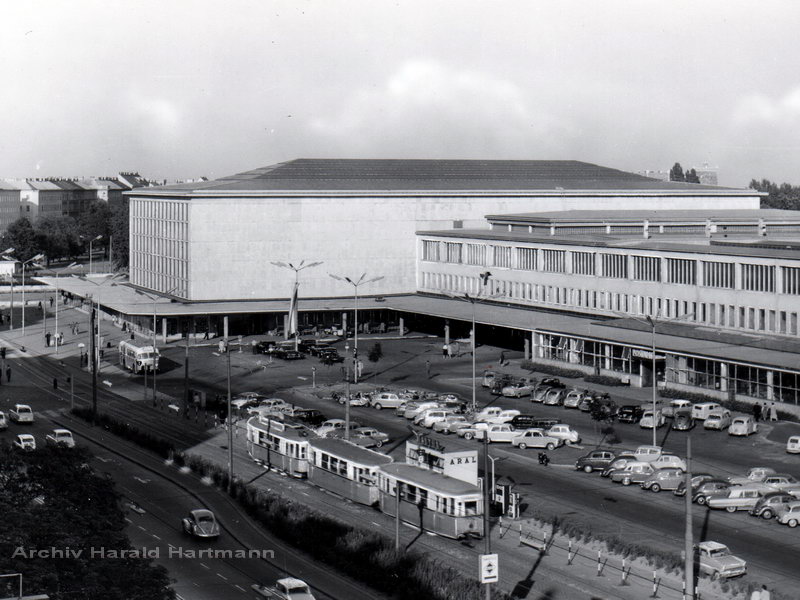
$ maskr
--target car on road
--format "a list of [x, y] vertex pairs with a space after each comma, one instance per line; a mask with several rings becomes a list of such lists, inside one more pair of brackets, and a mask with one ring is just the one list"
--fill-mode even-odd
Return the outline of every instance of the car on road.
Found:
[[217, 538], [220, 534], [220, 529], [213, 512], [206, 509], [196, 509], [191, 511], [187, 517], [183, 518], [181, 523], [183, 532], [194, 537], [203, 538]]
[[705, 541], [697, 544], [697, 550], [699, 566], [700, 571], [706, 573], [713, 579], [725, 579], [740, 576], [746, 574], [746, 561], [733, 555], [726, 545], [712, 541]]
[[718, 509], [724, 509], [731, 513], [740, 510], [749, 510], [753, 508], [760, 498], [774, 489], [761, 483], [752, 483], [744, 485], [731, 487], [727, 496], [719, 496], [709, 498], [706, 504], [711, 508]]
[[9, 412], [9, 417], [12, 422], [20, 424], [22, 423], [31, 424], [34, 422], [34, 414], [30, 406], [25, 404], [16, 404]]
[[662, 412], [657, 409], [654, 413], [652, 409], [644, 411], [639, 423], [640, 428], [652, 429], [655, 421], [655, 427], [659, 428], [665, 425], [666, 420]]
[[575, 464], [576, 470], [581, 470], [587, 473], [590, 473], [596, 470], [603, 470], [609, 466], [612, 463], [616, 456], [614, 452], [609, 450], [596, 450], [578, 458]]
[[800, 482], [793, 475], [782, 473], [768, 475], [763, 481], [763, 483], [772, 487], [777, 490], [786, 492], [800, 499]]
[[786, 452], [790, 454], [800, 454], [800, 436], [792, 436], [788, 438], [786, 446]]
[[745, 476], [730, 476], [727, 481], [732, 485], [739, 485], [763, 481], [768, 475], [776, 474], [775, 468], [759, 466], [750, 468]]
[[491, 417], [487, 420], [492, 423], [502, 424], [505, 423], [509, 423], [512, 419], [521, 414], [519, 410], [513, 409], [507, 409], [502, 411], [495, 416]]
[[691, 415], [691, 410], [685, 409], [679, 409], [674, 412], [671, 428], [677, 431], [687, 431], [693, 429], [695, 425], [695, 421]]
[[13, 442], [13, 446], [20, 450], [28, 451], [32, 451], [36, 449], [36, 441], [34, 436], [30, 434], [20, 434], [15, 437]]
[[[321, 363], [328, 366], [339, 363], [343, 363], [345, 359], [344, 357], [340, 355], [336, 349], [330, 349], [330, 350], [323, 352], [318, 353], [318, 357]], [[302, 355], [301, 358], [305, 358]]]
[[254, 584], [250, 587], [258, 594], [272, 600], [316, 600], [311, 592], [309, 586], [303, 580], [290, 577], [286, 578], [278, 579], [275, 584], [270, 586]]
[[778, 514], [780, 510], [790, 504], [798, 501], [798, 498], [786, 492], [778, 491], [768, 493], [760, 498], [753, 508], [749, 511], [750, 515], [769, 520]]
[[797, 527], [800, 522], [800, 501], [795, 501], [785, 506], [784, 508], [780, 509], [776, 516], [776, 519], [779, 523], [787, 525], [791, 528]]
[[731, 485], [723, 479], [714, 479], [705, 481], [698, 485], [693, 491], [692, 501], [700, 505], [706, 505], [709, 500], [716, 497], [726, 497], [729, 493]]
[[330, 345], [324, 344], [318, 344], [309, 347], [307, 351], [313, 356], [318, 356], [322, 353], [327, 352], [331, 350], [337, 350]]
[[485, 430], [477, 429], [475, 438], [482, 440], [485, 435], [488, 439], [489, 443], [511, 442], [513, 438], [520, 434], [508, 424], [490, 424]]
[[513, 376], [506, 374], [497, 374], [494, 378], [490, 390], [493, 395], [501, 395], [504, 388], [514, 381], [515, 378]]
[[283, 413], [285, 409], [291, 408], [289, 404], [283, 400], [278, 398], [259, 398], [255, 403], [246, 405], [246, 412], [251, 415], [272, 413], [273, 414], [278, 414]]
[[580, 403], [584, 397], [584, 392], [576, 389], [572, 389], [567, 392], [563, 404], [564, 408], [574, 409], [578, 409]]
[[568, 424], [560, 423], [552, 426], [547, 430], [547, 434], [550, 436], [561, 439], [566, 443], [575, 444], [580, 444], [581, 440], [580, 434]]
[[563, 440], [549, 435], [541, 429], [529, 429], [523, 432], [515, 431], [515, 435], [510, 439], [512, 446], [518, 447], [523, 450], [529, 447], [534, 448], [544, 448], [551, 451], [563, 444]]
[[382, 410], [384, 408], [398, 408], [405, 405], [408, 400], [400, 397], [400, 395], [396, 393], [383, 391], [385, 392], [379, 392], [373, 393], [370, 397], [370, 406], [378, 410]]
[[75, 442], [72, 434], [68, 429], [57, 428], [59, 429], [54, 429], [52, 433], [47, 435], [45, 441], [47, 445], [60, 446], [71, 448], [75, 448]]
[[0, 431], [5, 430], [8, 428], [8, 422], [6, 416], [4, 412], [0, 411]]
[[719, 403], [713, 402], [703, 402], [692, 405], [692, 415], [695, 420], [704, 421], [710, 413], [718, 411], [723, 408]]
[[732, 436], [748, 436], [757, 433], [758, 429], [758, 426], [755, 420], [752, 416], [737, 416], [732, 421], [728, 429], [728, 434]]
[[462, 424], [467, 422], [467, 418], [465, 415], [453, 414], [451, 413], [443, 419], [437, 421], [432, 424], [431, 429], [435, 432], [449, 434], [455, 432], [451, 430], [451, 426], [458, 424]]
[[[368, 395], [361, 392], [359, 392], [350, 395], [349, 404], [351, 406], [365, 407], [369, 405], [370, 401], [370, 397]], [[345, 395], [343, 394], [338, 397], [337, 402], [343, 406], [345, 403]]]
[[255, 392], [245, 392], [236, 395], [231, 401], [232, 408], [240, 410], [252, 406], [256, 406], [262, 401], [266, 399], [263, 395]]
[[656, 471], [649, 462], [632, 461], [623, 468], [612, 472], [610, 476], [611, 480], [616, 483], [621, 483], [626, 486], [635, 483], [640, 483], [651, 476]]
[[516, 381], [506, 386], [501, 390], [501, 394], [505, 397], [519, 398], [525, 396], [529, 396], [534, 388], [533, 382], [525, 381]]
[[621, 423], [638, 423], [643, 416], [644, 410], [640, 405], [622, 405], [617, 412], [617, 420]]
[[673, 468], [660, 468], [647, 478], [640, 484], [643, 489], [652, 491], [657, 493], [663, 490], [675, 490], [679, 486], [681, 482], [685, 481], [685, 474], [681, 469]]
[[458, 428], [456, 432], [458, 437], [462, 437], [467, 440], [471, 440], [477, 437], [479, 431], [484, 431], [489, 428], [490, 424], [483, 421], [477, 421], [477, 422], [465, 424], [465, 426]]
[[722, 408], [713, 411], [708, 414], [703, 424], [703, 427], [708, 430], [722, 430], [726, 429], [730, 426], [732, 419], [730, 411], [726, 409]]

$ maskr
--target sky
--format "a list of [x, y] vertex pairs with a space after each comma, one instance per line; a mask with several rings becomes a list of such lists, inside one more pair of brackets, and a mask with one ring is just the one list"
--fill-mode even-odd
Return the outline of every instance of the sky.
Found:
[[721, 185], [745, 187], [753, 178], [800, 184], [800, 3], [791, 1], [533, 0], [309, 1], [147, 1], [29, 1], [0, 3], [3, 25], [0, 40], [0, 177], [99, 176], [132, 170], [156, 179], [215, 178], [295, 158], [393, 158], [574, 159], [631, 171], [668, 169], [677, 161], [685, 167], [717, 166]]

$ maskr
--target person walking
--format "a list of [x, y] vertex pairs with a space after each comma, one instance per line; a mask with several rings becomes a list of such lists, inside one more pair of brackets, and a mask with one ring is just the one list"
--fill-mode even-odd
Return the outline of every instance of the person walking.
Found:
[[762, 596], [761, 591], [760, 589], [754, 589], [749, 598], [749, 600], [762, 600]]
[[427, 377], [429, 380], [431, 377], [431, 369], [430, 360], [426, 360], [425, 364]]
[[63, 332], [58, 332], [58, 338], [57, 343], [59, 346], [63, 345]]
[[505, 363], [505, 355], [504, 351], [501, 351], [500, 354], [500, 363], [502, 367]]
[[755, 403], [752, 410], [754, 419], [757, 423], [760, 420], [761, 416], [761, 406], [757, 403]]
[[51, 335], [53, 335], [49, 332], [46, 332], [45, 335], [46, 347], [49, 347], [50, 345], [51, 339]]
[[762, 584], [762, 588], [760, 598], [760, 600], [771, 600], [771, 594], [769, 590], [767, 588], [766, 584]]
[[8, 366], [6, 368], [6, 378], [8, 383], [10, 383], [11, 377], [11, 368], [12, 367]]
[[[774, 402], [772, 402], [769, 409], [769, 420], [773, 422], [778, 422], [777, 408]], [[762, 595], [763, 597], [763, 592]]]
[[449, 348], [448, 344], [444, 343], [442, 347], [442, 354], [443, 358], [447, 358], [448, 356], [448, 348]]

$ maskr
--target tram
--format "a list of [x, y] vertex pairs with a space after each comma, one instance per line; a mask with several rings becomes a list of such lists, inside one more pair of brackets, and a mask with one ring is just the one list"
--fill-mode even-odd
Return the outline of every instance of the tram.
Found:
[[256, 416], [249, 419], [247, 423], [247, 450], [251, 457], [258, 463], [270, 468], [284, 472], [293, 477], [300, 478], [306, 478], [308, 471], [309, 440], [318, 436], [303, 427], [287, 423], [268, 417], [260, 417]]
[[308, 480], [321, 488], [328, 490], [354, 502], [370, 506], [377, 504], [379, 499], [378, 484], [378, 468], [393, 462], [391, 457], [362, 447], [338, 438], [314, 438], [309, 440], [309, 463]]

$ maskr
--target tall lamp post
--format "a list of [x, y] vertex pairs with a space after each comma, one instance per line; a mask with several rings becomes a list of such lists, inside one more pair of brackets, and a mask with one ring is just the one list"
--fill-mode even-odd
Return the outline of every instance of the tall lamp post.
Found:
[[22, 263], [22, 334], [24, 337], [25, 331], [25, 309], [26, 305], [25, 296], [25, 272], [27, 264], [31, 263], [35, 263], [44, 258], [44, 254], [38, 254], [23, 262]]
[[[156, 378], [158, 359], [157, 336], [157, 300], [161, 297], [156, 295], [150, 294], [137, 289], [138, 290], [134, 290], [136, 294], [141, 295], [153, 301], [153, 371], [152, 375], [153, 395], [153, 402], [155, 407], [157, 401], [157, 376]], [[168, 296], [176, 291], [179, 286], [176, 286], [163, 294]]]
[[[280, 261], [272, 261], [271, 264], [278, 267], [290, 269], [295, 272], [295, 283], [292, 295], [292, 304], [290, 308], [295, 313], [297, 312], [297, 293], [299, 286], [299, 272], [305, 269], [317, 266], [323, 264], [322, 260], [306, 264], [304, 259], [296, 266], [293, 264]], [[297, 329], [298, 325], [295, 321], [294, 325], [295, 351], [297, 351], [299, 346], [299, 338]], [[292, 321], [296, 314], [290, 314], [290, 327], [292, 327]]]
[[348, 277], [329, 274], [333, 279], [348, 283], [354, 287], [354, 348], [353, 352], [354, 368], [354, 374], [353, 381], [357, 384], [359, 375], [357, 366], [358, 354], [358, 287], [384, 279], [384, 276], [378, 276], [366, 279], [366, 273], [363, 273], [356, 281]]
[[[93, 253], [92, 248], [93, 242], [101, 240], [103, 237], [103, 235], [97, 235], [89, 240], [89, 274], [93, 273], [92, 263], [93, 261]], [[83, 238], [85, 236], [79, 236]]]
[[[13, 331], [13, 316], [14, 300], [13, 296], [14, 286], [14, 274], [13, 272], [8, 275], [10, 283], [11, 291], [10, 306], [9, 315], [10, 319], [9, 324], [9, 329]], [[16, 248], [11, 247], [1, 252], [0, 257], [4, 260], [18, 262], [12, 255]]]

